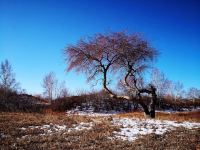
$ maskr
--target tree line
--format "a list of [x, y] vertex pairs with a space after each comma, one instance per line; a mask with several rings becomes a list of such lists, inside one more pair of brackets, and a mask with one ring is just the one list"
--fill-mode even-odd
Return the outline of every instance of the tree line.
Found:
[[[200, 98], [200, 90], [193, 87], [186, 92], [181, 82], [174, 82], [170, 80], [158, 69], [153, 69], [153, 64], [159, 55], [158, 50], [151, 46], [149, 42], [139, 34], [128, 34], [124, 32], [113, 32], [106, 34], [97, 34], [91, 37], [88, 37], [84, 39], [80, 39], [76, 44], [67, 46], [64, 50], [64, 54], [67, 66], [67, 71], [76, 70], [74, 71], [85, 73], [87, 76], [87, 81], [90, 82], [100, 83], [102, 85], [102, 89], [112, 98], [117, 99], [121, 101], [125, 100], [137, 102], [143, 109], [146, 115], [155, 118], [155, 105], [164, 97], [170, 96], [175, 100], [185, 98], [195, 99]], [[50, 72], [45, 75], [42, 82], [43, 92], [42, 96], [51, 102], [54, 99], [62, 97], [66, 97], [70, 95], [69, 91], [64, 81], [60, 82], [58, 81], [54, 72]], [[1, 62], [0, 75], [0, 88], [4, 93], [13, 92], [23, 93], [26, 92], [19, 87], [20, 83], [16, 81], [12, 67], [8, 60]], [[149, 82], [145, 79], [145, 72], [151, 68], [151, 78]], [[143, 98], [148, 95], [151, 99], [150, 103], [145, 103]], [[111, 88], [113, 83], [117, 83], [117, 88]]]

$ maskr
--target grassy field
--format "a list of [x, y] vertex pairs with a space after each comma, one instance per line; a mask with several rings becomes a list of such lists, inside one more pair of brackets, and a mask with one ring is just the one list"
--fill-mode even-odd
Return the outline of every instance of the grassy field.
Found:
[[[40, 149], [49, 149], [53, 150], [62, 149], [86, 150], [101, 149], [111, 150], [116, 149], [125, 149], [130, 150], [134, 149], [138, 150], [149, 149], [164, 150], [162, 149], [171, 150], [191, 150], [200, 149], [200, 128], [192, 128], [190, 129], [182, 127], [178, 127], [173, 130], [168, 131], [161, 135], [155, 134], [154, 133], [141, 136], [134, 141], [122, 140], [117, 138], [113, 138], [115, 133], [119, 131], [121, 126], [114, 125], [112, 122], [115, 118], [129, 118], [144, 119], [142, 112], [136, 112], [121, 114], [110, 116], [101, 116], [95, 117], [87, 116], [71, 115], [67, 115], [64, 113], [47, 113], [43, 114], [31, 113], [8, 113], [2, 112], [0, 115], [0, 149], [4, 150], [9, 149], [27, 149], [31, 150]], [[187, 121], [192, 122], [200, 122], [200, 112], [165, 113], [159, 112], [158, 111], [156, 120], [170, 120], [179, 122], [183, 122]]]
[[[200, 111], [193, 111], [189, 112], [156, 112], [156, 119], [165, 120], [177, 121], [184, 122], [182, 121], [196, 122], [200, 122]], [[143, 112], [138, 112], [139, 111], [135, 112], [127, 113], [117, 115], [117, 116], [122, 117], [128, 117], [132, 118], [130, 117], [144, 118], [144, 116]]]

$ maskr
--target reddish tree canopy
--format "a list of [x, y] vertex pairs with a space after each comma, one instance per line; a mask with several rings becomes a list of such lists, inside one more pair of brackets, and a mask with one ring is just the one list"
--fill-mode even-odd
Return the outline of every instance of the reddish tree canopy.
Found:
[[64, 51], [68, 65], [67, 71], [74, 69], [77, 71], [81, 71], [87, 74], [89, 79], [94, 79], [95, 76], [108, 70], [113, 70], [117, 71], [122, 70], [125, 72], [129, 69], [133, 71], [138, 73], [144, 70], [149, 65], [152, 60], [156, 58], [157, 51], [150, 46], [146, 40], [142, 39], [139, 35], [135, 34], [131, 35], [128, 35], [123, 32], [116, 32], [118, 33], [102, 34], [97, 34], [93, 37], [85, 39], [86, 40], [81, 40], [75, 45], [68, 46]]

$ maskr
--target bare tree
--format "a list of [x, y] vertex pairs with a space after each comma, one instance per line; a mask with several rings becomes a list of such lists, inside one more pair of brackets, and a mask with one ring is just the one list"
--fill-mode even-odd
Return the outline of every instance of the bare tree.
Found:
[[16, 80], [15, 78], [15, 74], [13, 72], [12, 67], [8, 60], [6, 59], [5, 61], [1, 63], [0, 74], [0, 87], [3, 88], [6, 93], [9, 91], [17, 91], [19, 88], [19, 84]]
[[160, 71], [160, 70], [156, 68], [152, 70], [151, 75], [151, 83], [154, 84], [155, 88], [156, 86], [157, 91], [157, 95], [158, 97], [162, 97], [166, 95], [170, 89], [171, 85], [171, 81], [166, 78], [163, 72]]
[[43, 94], [49, 99], [50, 103], [54, 97], [55, 99], [56, 94], [57, 82], [58, 82], [57, 80], [54, 72], [51, 72], [46, 75], [45, 76], [43, 80], [43, 84], [42, 84], [44, 91], [44, 93]]
[[200, 90], [194, 87], [191, 87], [188, 91], [187, 96], [188, 94], [188, 97], [194, 100], [198, 98], [200, 98]]
[[62, 97], [66, 97], [70, 95], [69, 92], [69, 90], [67, 89], [65, 81], [61, 82], [58, 86], [57, 91], [57, 96], [56, 97], [58, 98]]
[[165, 97], [171, 89], [170, 90], [171, 84], [172, 82], [165, 77], [164, 73], [159, 70], [160, 69], [154, 68], [151, 73], [151, 83], [155, 85], [153, 86], [155, 86], [157, 90], [157, 94], [158, 98], [157, 103], [158, 107], [162, 108], [161, 107], [164, 99], [164, 95]]
[[[157, 55], [157, 51], [149, 45], [149, 43], [138, 35], [136, 34], [128, 35], [123, 32], [116, 32], [118, 33], [102, 34], [98, 34], [91, 38], [88, 38], [84, 40], [80, 40], [75, 46], [72, 45], [67, 47], [64, 52], [66, 59], [67, 63], [69, 64], [67, 70], [75, 69], [77, 71], [82, 71], [88, 75], [88, 81], [100, 78], [102, 82], [103, 89], [111, 95], [109, 96], [119, 99], [123, 99], [134, 100], [133, 93], [137, 96], [139, 104], [143, 107], [145, 114], [153, 118], [155, 117], [155, 105], [157, 98], [156, 89], [152, 84], [145, 88], [140, 83], [143, 74]], [[119, 96], [109, 88], [109, 83], [108, 74], [112, 74], [114, 73], [118, 73], [121, 75], [118, 81], [122, 81], [124, 86], [128, 92], [126, 95]], [[142, 94], [144, 93], [151, 94], [152, 100], [149, 106], [145, 104], [142, 100]]]
[[182, 83], [178, 81], [179, 82], [174, 82], [173, 85], [173, 89], [174, 93], [173, 91], [174, 95], [173, 93], [175, 100], [179, 98], [182, 98], [184, 91], [183, 87], [183, 83]]

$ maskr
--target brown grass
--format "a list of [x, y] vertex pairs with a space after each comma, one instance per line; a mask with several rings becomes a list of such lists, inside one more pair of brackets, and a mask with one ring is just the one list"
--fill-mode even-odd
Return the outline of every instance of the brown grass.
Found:
[[[59, 149], [76, 150], [100, 150], [104, 149], [109, 150], [120, 150], [125, 149], [129, 150], [158, 149], [171, 149], [175, 150], [178, 149], [182, 150], [191, 149], [195, 149], [199, 147], [200, 139], [200, 129], [192, 129], [178, 128], [177, 130], [168, 132], [163, 135], [156, 135], [154, 134], [148, 135], [139, 139], [134, 142], [123, 141], [119, 140], [111, 140], [107, 139], [113, 135], [113, 131], [119, 130], [119, 127], [112, 126], [110, 122], [112, 119], [112, 117], [101, 117], [72, 116], [68, 116], [63, 113], [58, 113], [50, 112], [45, 114], [29, 113], [0, 113], [0, 149], [30, 149], [28, 150], [36, 149], [41, 150], [39, 149], [61, 150]], [[29, 129], [23, 131], [19, 129], [22, 127], [26, 127], [36, 125], [41, 125], [53, 123], [54, 124], [66, 125], [67, 127], [71, 127], [72, 124], [83, 122], [92, 122], [90, 121], [96, 122], [94, 126], [91, 130], [85, 130], [73, 132], [67, 132], [63, 131], [50, 134], [46, 134], [45, 136], [38, 135], [45, 132], [41, 129]], [[195, 113], [181, 113], [171, 114], [175, 116], [170, 119], [177, 119], [188, 121], [187, 117], [198, 117], [200, 113]], [[129, 113], [117, 115], [113, 117], [143, 117], [143, 112], [135, 112], [133, 113]], [[157, 113], [161, 119], [168, 119], [169, 114], [161, 113]]]
[[200, 147], [200, 128], [196, 129], [192, 129], [190, 130], [183, 128], [178, 128], [175, 130], [166, 132], [165, 134], [161, 135], [151, 134], [136, 140], [135, 143], [136, 150], [137, 149], [144, 150], [142, 149], [149, 150], [190, 150], [195, 150]]
[[[195, 111], [193, 112], [176, 112], [172, 113], [162, 112], [156, 112], [156, 119], [167, 120], [178, 121], [182, 122], [185, 121], [196, 122], [200, 122], [200, 111]], [[125, 113], [121, 114], [115, 116], [118, 117], [124, 117], [133, 118], [131, 117], [136, 118], [145, 118], [144, 115], [144, 113], [140, 111], [138, 111], [136, 112]]]

